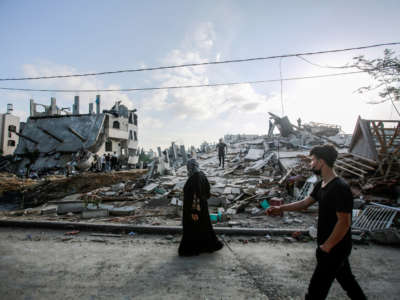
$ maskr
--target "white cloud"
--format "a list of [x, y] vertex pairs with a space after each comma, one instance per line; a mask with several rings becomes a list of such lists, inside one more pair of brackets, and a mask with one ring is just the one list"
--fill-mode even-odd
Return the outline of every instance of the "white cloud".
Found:
[[[230, 111], [245, 113], [254, 113], [258, 109], [266, 104], [267, 97], [256, 92], [250, 84], [245, 85], [227, 86], [203, 88], [171, 89], [167, 97], [166, 93], [158, 93], [147, 99], [143, 102], [143, 108], [148, 109], [161, 110], [168, 109], [169, 113], [179, 119], [185, 119], [204, 120], [216, 117], [222, 113]], [[189, 67], [166, 70], [159, 72], [154, 75], [155, 79], [160, 81], [160, 85], [165, 87], [170, 86], [201, 85], [210, 83], [207, 66]], [[197, 63], [209, 60], [207, 53], [203, 51], [202, 47], [198, 47], [197, 51], [186, 51], [179, 49], [172, 50], [166, 57], [164, 61], [169, 65], [177, 65], [193, 63]], [[198, 33], [204, 31], [204, 28], [200, 28], [194, 36], [195, 38], [207, 36]], [[209, 37], [216, 38], [211, 33]], [[213, 26], [206, 26], [209, 30]]]
[[146, 96], [145, 98], [141, 100], [141, 108], [144, 110], [148, 110], [161, 111], [166, 109], [168, 105], [167, 101], [168, 91], [169, 90], [158, 90], [160, 91], [153, 92], [150, 96]]
[[145, 117], [141, 122], [140, 127], [143, 131], [143, 129], [149, 130], [147, 129], [156, 129], [163, 128], [164, 125], [162, 121], [158, 119], [150, 117]]

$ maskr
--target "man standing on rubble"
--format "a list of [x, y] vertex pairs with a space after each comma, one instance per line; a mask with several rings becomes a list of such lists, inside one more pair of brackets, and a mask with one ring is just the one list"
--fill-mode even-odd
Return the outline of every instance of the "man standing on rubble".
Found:
[[224, 144], [222, 137], [221, 139], [220, 137], [219, 142], [216, 146], [216, 147], [218, 151], [219, 165], [221, 168], [221, 163], [224, 170], [224, 166], [225, 154], [227, 154], [227, 146], [225, 142]]
[[342, 178], [338, 177], [334, 171], [333, 166], [338, 154], [335, 148], [331, 145], [323, 145], [312, 148], [310, 152], [311, 160], [311, 167], [314, 173], [322, 176], [322, 181], [318, 182], [314, 188], [310, 196], [303, 200], [280, 206], [275, 206], [271, 207], [267, 210], [267, 214], [277, 215], [285, 211], [293, 211], [302, 210], [317, 202], [319, 203], [318, 219], [317, 240], [318, 245], [316, 251], [317, 265], [312, 276], [305, 299], [325, 299], [335, 278], [351, 299], [367, 299], [352, 273], [349, 263], [349, 256], [352, 248], [351, 229], [353, 202], [353, 198], [352, 193], [349, 187]]

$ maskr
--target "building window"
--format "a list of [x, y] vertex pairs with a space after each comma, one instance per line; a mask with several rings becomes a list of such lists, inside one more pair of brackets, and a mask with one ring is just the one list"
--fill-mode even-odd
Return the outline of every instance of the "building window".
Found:
[[137, 133], [138, 132], [134, 131], [134, 140], [137, 141]]
[[129, 116], [129, 122], [128, 120], [129, 124], [133, 124], [133, 113], [130, 113]]
[[120, 129], [120, 123], [118, 121], [114, 121], [113, 124], [113, 128], [116, 129]]
[[131, 129], [129, 132], [129, 140], [133, 140], [133, 136], [132, 131]]
[[11, 138], [12, 137], [12, 133], [9, 131], [8, 133], [8, 137]]
[[12, 125], [9, 125], [8, 127], [8, 131], [11, 132], [16, 132], [16, 126]]
[[15, 147], [15, 141], [13, 140], [8, 140], [8, 146]]
[[105, 151], [108, 152], [112, 152], [112, 141], [106, 141], [105, 146]]
[[134, 125], [136, 125], [137, 127], [138, 121], [138, 117], [135, 113], [134, 116]]
[[129, 156], [135, 156], [136, 154], [136, 149], [128, 149]]

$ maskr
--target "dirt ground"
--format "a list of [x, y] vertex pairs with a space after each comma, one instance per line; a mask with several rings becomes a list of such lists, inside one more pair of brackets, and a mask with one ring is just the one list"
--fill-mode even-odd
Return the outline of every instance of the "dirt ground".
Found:
[[[229, 247], [225, 246], [220, 252], [188, 258], [181, 258], [176, 255], [181, 236], [133, 235], [98, 236], [99, 233], [81, 232], [76, 235], [65, 235], [64, 231], [4, 228], [0, 228], [0, 299], [183, 299], [303, 299], [315, 262], [315, 243], [285, 242], [283, 238], [277, 238], [272, 241], [262, 238], [236, 237], [223, 237]], [[355, 274], [369, 299], [397, 299], [400, 292], [400, 270], [400, 252], [398, 248], [374, 245], [356, 245], [351, 256], [351, 263]], [[331, 289], [328, 299], [346, 299], [346, 295], [335, 281]]]

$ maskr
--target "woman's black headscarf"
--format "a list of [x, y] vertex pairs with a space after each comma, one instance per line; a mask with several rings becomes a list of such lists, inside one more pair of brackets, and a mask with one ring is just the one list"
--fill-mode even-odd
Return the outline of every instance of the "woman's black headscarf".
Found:
[[191, 159], [189, 159], [187, 163], [187, 167], [188, 177], [190, 177], [194, 174], [198, 172], [200, 172], [199, 165], [197, 161], [193, 158]]

